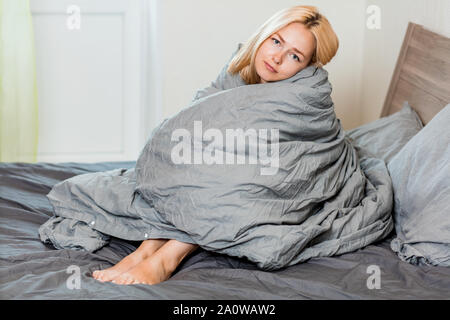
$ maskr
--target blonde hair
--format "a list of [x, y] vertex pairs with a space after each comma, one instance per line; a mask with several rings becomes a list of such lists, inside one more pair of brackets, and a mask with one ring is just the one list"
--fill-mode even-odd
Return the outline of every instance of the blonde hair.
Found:
[[257, 51], [263, 42], [274, 33], [292, 23], [297, 22], [306, 26], [312, 33], [316, 41], [316, 47], [313, 55], [310, 64], [321, 67], [327, 64], [336, 55], [339, 45], [339, 41], [335, 33], [326, 17], [319, 13], [318, 9], [313, 6], [294, 6], [294, 7], [283, 9], [275, 14], [270, 18], [252, 35], [231, 60], [227, 71], [232, 74], [239, 72], [242, 79], [248, 84], [254, 84], [259, 83], [260, 78], [256, 71], [254, 64]]

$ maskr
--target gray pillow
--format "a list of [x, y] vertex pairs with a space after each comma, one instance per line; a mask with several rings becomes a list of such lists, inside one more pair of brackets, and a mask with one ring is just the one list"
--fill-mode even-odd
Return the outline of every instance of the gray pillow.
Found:
[[419, 133], [412, 138], [388, 164], [388, 169], [392, 179], [394, 194], [394, 222], [397, 235], [391, 242], [391, 248], [402, 260], [419, 265], [427, 265], [450, 266], [450, 114], [450, 103], [438, 113]]
[[409, 140], [424, 127], [418, 115], [409, 105], [407, 101], [405, 101], [401, 110], [389, 116], [378, 119], [372, 122], [353, 129], [346, 132], [352, 143], [360, 153], [366, 154], [370, 157], [380, 158], [387, 163], [392, 159]]

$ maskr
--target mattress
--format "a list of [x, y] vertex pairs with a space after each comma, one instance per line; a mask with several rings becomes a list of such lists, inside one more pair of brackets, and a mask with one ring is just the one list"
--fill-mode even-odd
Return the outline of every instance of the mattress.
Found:
[[57, 164], [43, 163], [30, 164], [20, 163], [0, 163], [0, 299], [121, 299], [234, 300], [238, 299], [255, 300], [341, 299], [447, 299], [450, 286], [450, 268], [426, 266], [416, 266], [400, 260], [390, 248], [390, 241], [396, 234], [357, 251], [332, 257], [314, 258], [302, 263], [272, 272], [262, 271], [249, 261], [199, 249], [183, 261], [169, 280], [155, 285], [117, 285], [109, 282], [102, 283], [92, 278], [92, 272], [115, 264], [138, 247], [140, 243], [114, 238], [108, 245], [93, 253], [73, 250], [57, 250], [50, 245], [40, 242], [37, 228], [53, 215], [51, 205], [46, 196], [54, 184], [78, 174], [123, 168], [127, 169], [135, 166], [135, 162], [106, 162], [102, 163], [61, 163]]

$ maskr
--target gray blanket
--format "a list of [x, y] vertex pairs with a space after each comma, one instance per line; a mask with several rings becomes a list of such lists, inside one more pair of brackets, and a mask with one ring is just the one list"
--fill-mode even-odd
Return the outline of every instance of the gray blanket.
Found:
[[143, 240], [151, 238], [168, 238], [196, 244], [207, 250], [238, 257], [244, 257], [266, 270], [278, 269], [320, 256], [331, 256], [356, 250], [387, 236], [392, 229], [392, 185], [385, 163], [380, 159], [367, 157], [359, 158], [335, 114], [327, 72], [322, 68], [310, 66], [288, 79], [273, 83], [246, 85], [238, 75], [229, 75], [225, 66], [217, 79], [209, 87], [199, 91], [192, 102], [177, 114], [161, 123], [153, 132], [137, 161], [136, 168], [93, 173], [77, 176], [55, 185], [48, 195], [56, 214], [39, 229], [42, 242], [51, 242], [56, 248], [69, 248], [95, 251], [109, 242], [109, 235], [128, 240]]

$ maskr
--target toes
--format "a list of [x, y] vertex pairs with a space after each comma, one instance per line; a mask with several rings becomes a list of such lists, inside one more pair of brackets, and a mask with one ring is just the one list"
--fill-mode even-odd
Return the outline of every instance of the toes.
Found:
[[92, 275], [94, 279], [95, 278], [97, 280], [101, 280], [103, 276], [103, 272], [99, 270], [95, 270], [97, 271], [94, 271]]
[[125, 281], [126, 279], [123, 274], [113, 279], [112, 280], [111, 282], [115, 284], [125, 284]]
[[128, 274], [121, 274], [121, 275], [113, 279], [112, 282], [116, 284], [127, 285], [140, 283], [137, 280], [130, 275]]
[[129, 275], [125, 275], [123, 284], [127, 285], [134, 284], [132, 283], [136, 280], [131, 276]]
[[130, 274], [128, 273], [123, 273], [115, 277], [112, 277], [109, 273], [104, 270], [97, 270], [93, 272], [92, 277], [101, 282], [109, 282], [109, 281], [115, 284], [125, 285], [136, 284], [152, 284], [147, 282], [143, 282], [137, 279]]
[[108, 281], [107, 273], [105, 271], [101, 270], [97, 270], [93, 272], [93, 278], [94, 278], [99, 281], [103, 282]]

